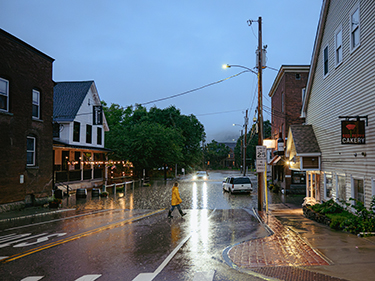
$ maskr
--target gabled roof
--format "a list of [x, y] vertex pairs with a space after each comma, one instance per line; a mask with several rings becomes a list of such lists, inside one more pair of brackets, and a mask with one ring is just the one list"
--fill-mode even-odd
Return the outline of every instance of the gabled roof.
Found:
[[74, 120], [79, 109], [90, 88], [94, 81], [82, 81], [80, 82], [57, 82], [54, 88], [54, 94], [53, 119], [56, 121], [72, 121]]
[[[292, 136], [292, 139], [294, 142], [295, 147], [297, 156], [302, 156], [311, 154], [320, 155], [321, 153], [312, 125], [291, 125], [289, 130]], [[288, 143], [290, 139], [290, 137], [289, 136], [288, 139]]]
[[306, 87], [306, 90], [304, 99], [302, 103], [301, 117], [305, 117], [307, 110], [309, 100], [311, 91], [312, 83], [314, 79], [315, 74], [319, 56], [321, 44], [322, 42], [325, 24], [327, 18], [329, 6], [330, 4], [330, 0], [323, 0], [321, 12], [314, 44], [312, 56], [310, 66], [311, 64], [311, 66]]

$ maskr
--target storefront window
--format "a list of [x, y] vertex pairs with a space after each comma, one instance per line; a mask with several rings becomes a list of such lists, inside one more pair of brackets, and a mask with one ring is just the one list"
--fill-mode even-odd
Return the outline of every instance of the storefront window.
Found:
[[325, 174], [325, 194], [326, 198], [331, 198], [332, 196], [332, 174]]
[[360, 202], [364, 203], [364, 195], [363, 180], [359, 179], [355, 179], [353, 180], [354, 188], [354, 198]]
[[346, 201], [346, 189], [345, 176], [338, 175], [337, 178], [338, 197], [339, 200], [343, 200]]
[[306, 184], [306, 172], [302, 171], [293, 171], [292, 169], [292, 184]]

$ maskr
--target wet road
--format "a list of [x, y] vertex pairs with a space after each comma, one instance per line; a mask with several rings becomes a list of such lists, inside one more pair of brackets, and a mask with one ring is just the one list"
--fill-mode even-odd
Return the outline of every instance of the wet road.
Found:
[[[267, 236], [266, 231], [251, 214], [251, 209], [256, 208], [257, 200], [256, 193], [235, 195], [223, 192], [221, 184], [226, 174], [220, 173], [210, 173], [210, 180], [195, 182], [188, 177], [180, 180], [180, 194], [183, 201], [181, 205], [187, 215], [182, 218], [175, 209], [173, 219], [167, 219], [167, 210], [170, 206], [171, 189], [173, 182], [155, 182], [147, 187], [128, 186], [126, 190], [111, 194], [109, 198], [75, 200], [74, 196], [64, 199], [63, 209], [72, 209], [52, 215], [21, 220], [8, 223], [1, 223], [0, 244], [0, 280], [78, 280], [82, 281], [97, 280], [261, 280], [231, 268], [225, 263], [222, 253], [227, 247], [252, 238]], [[256, 177], [251, 177], [255, 185]]]

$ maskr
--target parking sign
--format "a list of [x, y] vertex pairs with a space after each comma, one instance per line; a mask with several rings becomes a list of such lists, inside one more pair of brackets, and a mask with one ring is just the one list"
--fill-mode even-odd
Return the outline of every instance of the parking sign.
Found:
[[265, 172], [266, 160], [266, 146], [256, 146], [256, 166], [257, 172]]

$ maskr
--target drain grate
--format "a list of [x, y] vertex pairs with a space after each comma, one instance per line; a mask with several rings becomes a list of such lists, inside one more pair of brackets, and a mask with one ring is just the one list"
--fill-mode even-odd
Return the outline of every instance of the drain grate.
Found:
[[347, 281], [347, 280], [334, 277], [318, 273], [313, 272], [299, 268], [293, 267], [263, 267], [259, 268], [252, 268], [251, 270], [266, 276], [275, 278], [287, 281], [304, 281], [308, 280], [313, 281]]

